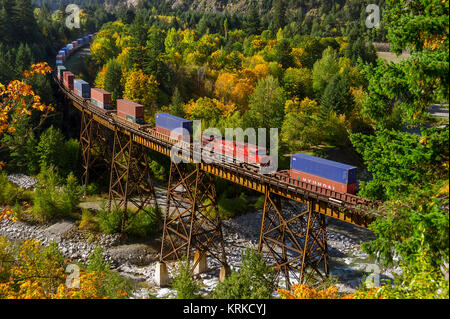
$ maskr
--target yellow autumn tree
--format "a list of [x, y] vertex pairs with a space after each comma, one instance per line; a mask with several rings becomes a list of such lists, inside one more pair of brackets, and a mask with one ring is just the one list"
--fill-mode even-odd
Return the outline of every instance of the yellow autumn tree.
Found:
[[325, 289], [316, 289], [309, 286], [305, 284], [296, 284], [292, 286], [291, 290], [277, 289], [278, 292], [283, 299], [352, 299], [355, 295], [344, 295], [342, 296], [338, 294], [338, 289], [336, 286], [332, 286]]
[[[15, 133], [14, 123], [16, 123], [19, 117], [30, 116], [33, 110], [36, 110], [43, 113], [43, 116], [47, 116], [47, 113], [54, 110], [53, 106], [48, 106], [41, 102], [41, 97], [34, 92], [31, 85], [28, 84], [24, 81], [14, 80], [5, 86], [4, 84], [0, 83], [0, 136], [5, 132]], [[40, 62], [31, 66], [30, 70], [25, 70], [24, 73], [25, 78], [29, 78], [35, 75], [43, 75], [51, 73], [52, 71], [51, 67], [45, 62]], [[13, 212], [9, 209], [0, 210], [0, 219], [14, 217]], [[6, 163], [0, 160], [0, 171]]]
[[185, 105], [185, 112], [189, 117], [193, 119], [208, 120], [216, 119], [220, 117], [226, 117], [232, 114], [236, 110], [236, 106], [233, 104], [226, 104], [216, 99], [212, 99], [207, 97], [203, 97], [195, 101], [191, 100], [190, 102]]
[[96, 88], [99, 88], [104, 89], [105, 85], [105, 77], [108, 70], [107, 64], [106, 63], [98, 73], [96, 77], [95, 82], [94, 84]]
[[156, 105], [156, 101], [158, 90], [158, 83], [153, 75], [147, 75], [141, 70], [137, 70], [129, 73], [126, 78], [124, 92], [124, 98], [143, 105], [148, 109], [150, 109], [152, 114], [155, 109]]

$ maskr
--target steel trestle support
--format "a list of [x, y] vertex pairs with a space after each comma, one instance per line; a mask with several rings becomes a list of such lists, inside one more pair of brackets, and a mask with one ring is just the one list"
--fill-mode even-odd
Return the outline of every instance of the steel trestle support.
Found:
[[[323, 279], [328, 275], [328, 249], [327, 245], [325, 216], [319, 213], [313, 211], [314, 203], [312, 200], [308, 202], [307, 209], [300, 212], [297, 212], [302, 209], [290, 201], [272, 193], [266, 190], [265, 199], [258, 250], [269, 264], [275, 264], [277, 275], [284, 275], [286, 282], [286, 288], [290, 290], [291, 284], [291, 279], [293, 279], [298, 283], [310, 283], [314, 279], [318, 280]], [[283, 210], [282, 203], [287, 207]], [[319, 271], [322, 265], [324, 271]]]
[[80, 146], [82, 165], [82, 174], [81, 181], [83, 186], [88, 187], [90, 175], [92, 172], [100, 177], [105, 177], [104, 175], [105, 169], [109, 169], [110, 164], [112, 140], [110, 132], [93, 119], [92, 114], [82, 111], [81, 113]]
[[[110, 172], [110, 182], [108, 202], [109, 209], [113, 208], [122, 210], [122, 218], [121, 231], [124, 232], [129, 217], [128, 212], [129, 207], [133, 212], [132, 216], [136, 216], [139, 212], [144, 211], [150, 214], [149, 207], [154, 207], [159, 215], [159, 210], [152, 178], [152, 172], [148, 164], [148, 160], [147, 149], [141, 145], [134, 142], [132, 134], [128, 135], [115, 130], [114, 133], [114, 140]], [[130, 202], [133, 207], [128, 206]]]
[[185, 255], [189, 261], [195, 250], [196, 256], [192, 269], [196, 268], [199, 262], [207, 256], [214, 258], [225, 269], [229, 269], [226, 258], [221, 222], [218, 209], [214, 181], [212, 177], [200, 169], [200, 165], [196, 164], [194, 170], [189, 171], [187, 163], [176, 164], [172, 160], [171, 165], [167, 196], [167, 204], [164, 219], [164, 225], [160, 259], [162, 263], [173, 260], [179, 260]]

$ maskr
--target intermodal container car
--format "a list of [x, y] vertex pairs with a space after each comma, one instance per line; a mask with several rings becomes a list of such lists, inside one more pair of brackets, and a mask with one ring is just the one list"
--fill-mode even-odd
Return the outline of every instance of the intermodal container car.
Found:
[[299, 153], [291, 156], [291, 167], [290, 174], [291, 178], [332, 190], [338, 192], [356, 194], [356, 177], [357, 169], [356, 167], [333, 161], [305, 154]]
[[134, 102], [127, 100], [123, 99], [119, 99], [121, 100], [117, 100], [117, 115], [122, 118], [132, 122], [135, 123], [141, 124], [145, 124], [144, 117], [144, 106]]
[[112, 100], [111, 93], [108, 92], [104, 90], [97, 88], [91, 88], [91, 103], [92, 103], [101, 108], [108, 110], [112, 109]]
[[176, 139], [181, 139], [187, 142], [189, 142], [191, 139], [193, 129], [193, 125], [192, 121], [166, 113], [157, 113], [156, 116], [156, 130], [161, 133], [170, 136], [175, 136]]
[[81, 79], [75, 79], [74, 82], [74, 93], [81, 97], [86, 98], [90, 98], [90, 88], [89, 84], [85, 81]]

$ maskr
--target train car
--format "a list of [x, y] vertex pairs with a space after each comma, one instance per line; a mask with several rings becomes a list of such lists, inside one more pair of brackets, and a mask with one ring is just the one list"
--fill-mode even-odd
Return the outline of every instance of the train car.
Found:
[[85, 81], [81, 79], [74, 79], [74, 89], [73, 89], [75, 94], [83, 98], [90, 98], [90, 84]]
[[356, 167], [333, 161], [301, 153], [291, 155], [291, 162], [290, 177], [297, 180], [342, 193], [356, 194], [356, 189], [357, 169]]
[[74, 75], [73, 73], [69, 71], [65, 71], [64, 73], [63, 71], [63, 83], [65, 87], [69, 90], [73, 90], [74, 86]]
[[155, 118], [156, 120], [156, 131], [157, 131], [165, 135], [174, 137], [178, 140], [182, 140], [186, 142], [190, 142], [192, 137], [193, 129], [193, 122], [189, 120], [166, 113], [158, 113]]
[[91, 99], [91, 103], [92, 103], [98, 107], [103, 108], [101, 109], [111, 110], [113, 109], [112, 104], [112, 97], [111, 93], [99, 88], [91, 88], [91, 93], [90, 91]]
[[144, 115], [144, 106], [134, 102], [128, 100], [122, 99], [118, 100], [117, 101], [117, 115], [118, 117], [129, 121], [133, 123], [141, 124], [145, 124]]
[[57, 77], [59, 81], [60, 79], [60, 82], [63, 77], [63, 73], [68, 70], [66, 68], [64, 65], [58, 65], [57, 68]]

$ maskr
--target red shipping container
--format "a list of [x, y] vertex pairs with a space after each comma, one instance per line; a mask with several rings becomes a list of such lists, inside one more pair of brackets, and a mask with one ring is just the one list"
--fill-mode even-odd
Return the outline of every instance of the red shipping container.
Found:
[[63, 60], [63, 56], [61, 55], [57, 55], [56, 58], [56, 60], [61, 60], [62, 61]]
[[334, 181], [306, 173], [291, 169], [290, 172], [290, 176], [292, 179], [299, 180], [303, 182], [314, 185], [334, 191], [342, 193], [356, 194], [356, 183], [350, 184], [345, 184]]
[[126, 117], [118, 115], [124, 113], [125, 115], [129, 115], [135, 118], [143, 118], [144, 116], [144, 106], [134, 102], [122, 99], [118, 99], [120, 100], [117, 100], [117, 115], [126, 119]]
[[112, 102], [111, 93], [108, 92], [102, 89], [96, 88], [91, 88], [91, 99], [95, 99], [95, 100], [100, 102], [104, 104], [111, 104]]
[[65, 87], [71, 90], [73, 90], [74, 86], [74, 74], [70, 72], [67, 71], [63, 73], [63, 82]]

